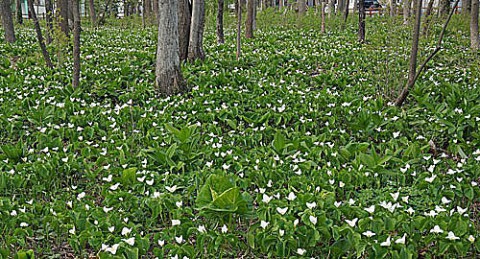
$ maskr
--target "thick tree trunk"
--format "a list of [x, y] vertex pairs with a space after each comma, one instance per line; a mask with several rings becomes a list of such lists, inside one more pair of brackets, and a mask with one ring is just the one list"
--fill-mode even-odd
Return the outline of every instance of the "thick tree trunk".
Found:
[[442, 17], [444, 17], [448, 15], [450, 11], [451, 6], [450, 5], [450, 0], [439, 0], [439, 15]]
[[46, 33], [46, 43], [49, 44], [52, 42], [52, 35], [54, 31], [53, 28], [53, 19], [54, 21], [53, 12], [53, 7], [52, 0], [45, 0], [46, 18], [46, 24], [47, 28]]
[[204, 60], [205, 56], [203, 48], [203, 37], [205, 22], [205, 0], [193, 0], [193, 8], [190, 29], [190, 36], [188, 50], [188, 60], [191, 61], [198, 59]]
[[471, 49], [474, 51], [478, 51], [479, 47], [480, 47], [479, 30], [478, 18], [479, 14], [479, 0], [472, 0], [471, 3], [471, 12], [470, 27], [470, 31]]
[[245, 33], [246, 33], [245, 37], [249, 39], [252, 38], [253, 38], [253, 32], [254, 14], [254, 0], [247, 0], [247, 9], [246, 28]]
[[365, 41], [365, 11], [364, 0], [359, 0], [359, 14], [358, 12], [359, 18], [359, 23], [358, 36], [358, 40], [360, 43], [364, 43]]
[[21, 4], [21, 0], [17, 0], [15, 1], [16, 5], [16, 19], [18, 24], [23, 24], [23, 17]]
[[10, 0], [0, 0], [0, 14], [5, 33], [5, 40], [8, 42], [12, 43], [16, 41], [13, 22], [12, 11], [10, 3]]
[[148, 18], [148, 20], [151, 16], [152, 9], [151, 0], [145, 0], [144, 3], [144, 10], [146, 18]]
[[68, 4], [68, 0], [58, 0], [58, 4], [57, 9], [59, 9], [58, 13], [59, 25], [62, 32], [68, 37], [69, 33], [68, 17], [69, 9]]
[[217, 10], [216, 29], [217, 41], [219, 44], [223, 44], [224, 42], [224, 27], [223, 23], [224, 9], [224, 0], [218, 0], [217, 5], [218, 3]]
[[156, 77], [155, 81], [156, 87], [162, 94], [167, 95], [175, 94], [185, 90], [184, 82], [180, 67], [178, 33], [178, 0], [159, 0], [159, 10], [158, 39], [156, 63], [155, 73]]
[[73, 77], [72, 84], [74, 88], [75, 88], [79, 87], [80, 73], [80, 43], [81, 23], [80, 12], [79, 7], [80, 9], [79, 1], [81, 0], [73, 0], [72, 2], [73, 6], [72, 7], [74, 22], [74, 39], [73, 44], [74, 42], [73, 51]]
[[44, 57], [47, 67], [52, 68], [53, 68], [53, 65], [51, 61], [50, 56], [46, 48], [43, 38], [39, 22], [36, 15], [33, 3], [34, 0], [29, 0], [27, 1], [28, 5], [28, 8], [29, 14], [33, 21], [35, 29], [37, 35], [37, 39], [39, 43], [43, 57]]
[[188, 54], [190, 34], [191, 18], [191, 9], [188, 0], [178, 0], [178, 19], [179, 47], [180, 51], [179, 54], [181, 62], [187, 59]]
[[237, 61], [240, 59], [241, 55], [241, 29], [242, 13], [242, 9], [240, 4], [240, 0], [237, 0], [238, 9], [237, 10], [237, 28], [236, 47], [236, 57]]
[[89, 0], [89, 11], [92, 24], [93, 25], [95, 26], [97, 22], [96, 12], [95, 9], [94, 0]]
[[305, 0], [297, 0], [298, 9], [298, 13], [301, 15], [304, 15], [306, 11], [306, 5]]

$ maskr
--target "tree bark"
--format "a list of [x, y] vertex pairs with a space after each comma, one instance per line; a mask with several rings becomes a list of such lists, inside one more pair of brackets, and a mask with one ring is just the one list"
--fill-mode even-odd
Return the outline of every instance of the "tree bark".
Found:
[[321, 3], [321, 33], [325, 33], [326, 30], [325, 25], [325, 12], [326, 4], [324, 0], [322, 0]]
[[167, 95], [175, 94], [185, 90], [185, 85], [180, 67], [178, 33], [178, 0], [159, 0], [159, 9], [158, 38], [156, 64], [155, 75], [156, 75], [155, 84], [160, 93]]
[[349, 12], [349, 0], [345, 0], [344, 12], [343, 14], [344, 24], [346, 24], [348, 18]]
[[440, 0], [439, 7], [440, 7], [439, 11], [439, 15], [442, 17], [443, 17], [447, 16], [449, 12], [451, 7], [450, 4], [450, 0]]
[[0, 14], [5, 33], [5, 40], [10, 43], [12, 43], [16, 41], [13, 22], [12, 11], [10, 3], [10, 0], [0, 0]]
[[328, 18], [331, 18], [332, 14], [335, 12], [335, 0], [330, 0], [328, 4], [329, 13], [328, 14]]
[[390, 0], [390, 16], [393, 17], [396, 15], [396, 0]]
[[96, 13], [95, 9], [94, 0], [89, 0], [89, 11], [92, 24], [92, 25], [96, 26], [97, 20]]
[[359, 19], [358, 40], [360, 44], [365, 42], [365, 11], [364, 0], [359, 0], [359, 13], [358, 11]]
[[301, 15], [304, 15], [306, 12], [306, 5], [305, 0], [297, 0], [298, 9], [298, 13]]
[[73, 0], [72, 2], [73, 6], [72, 7], [74, 22], [74, 39], [73, 44], [74, 42], [73, 51], [73, 77], [72, 84], [74, 88], [75, 88], [79, 87], [80, 73], [80, 42], [81, 24], [79, 0]]
[[46, 33], [46, 43], [49, 44], [52, 42], [52, 35], [54, 31], [53, 28], [53, 19], [54, 21], [53, 12], [53, 5], [51, 0], [45, 0], [46, 16], [46, 24], [47, 28]]
[[337, 5], [338, 3], [337, 9], [335, 13], [336, 15], [340, 15], [344, 10], [344, 0], [337, 0]]
[[469, 16], [471, 12], [471, 8], [472, 0], [463, 0], [462, 3], [462, 14]]
[[180, 51], [179, 53], [181, 62], [187, 59], [188, 54], [190, 34], [191, 18], [191, 9], [188, 0], [179, 0], [178, 5], [178, 19], [179, 47]]
[[59, 25], [60, 28], [63, 33], [68, 37], [69, 33], [68, 16], [69, 11], [68, 10], [68, 0], [58, 0], [58, 4], [57, 9], [59, 9], [58, 13]]
[[470, 31], [471, 49], [474, 51], [478, 51], [479, 47], [480, 47], [479, 30], [478, 20], [479, 12], [479, 0], [472, 0], [471, 3], [471, 10], [470, 27]]
[[237, 28], [236, 47], [236, 57], [237, 61], [240, 59], [241, 55], [241, 28], [242, 14], [242, 10], [240, 2], [240, 0], [237, 0], [238, 9], [237, 12]]
[[33, 0], [29, 0], [27, 2], [28, 4], [28, 8], [29, 14], [33, 21], [37, 37], [41, 50], [43, 56], [45, 60], [47, 66], [51, 69], [53, 68], [53, 65], [51, 61], [50, 56], [46, 48], [43, 38], [39, 22], [36, 15], [33, 3]]
[[190, 36], [188, 50], [188, 60], [193, 61], [197, 59], [204, 60], [205, 56], [203, 48], [203, 37], [205, 22], [205, 0], [193, 0], [193, 8], [190, 29]]
[[246, 28], [245, 33], [246, 33], [245, 37], [249, 39], [253, 38], [253, 32], [254, 14], [254, 0], [247, 0], [247, 9]]
[[217, 5], [218, 3], [217, 10], [216, 29], [217, 40], [218, 44], [223, 44], [225, 40], [224, 39], [224, 27], [223, 23], [224, 9], [224, 0], [218, 0]]
[[158, 13], [159, 9], [158, 11], [159, 6], [158, 4], [158, 0], [153, 0], [153, 11], [155, 23], [156, 25], [158, 22]]
[[16, 3], [16, 19], [18, 24], [23, 24], [23, 16], [21, 4], [21, 0], [17, 0], [15, 1]]
[[422, 35], [425, 36], [427, 35], [428, 30], [430, 22], [432, 18], [431, 13], [432, 15], [433, 5], [435, 0], [430, 0], [427, 6], [426, 13], [425, 11], [424, 17], [425, 15], [424, 22], [422, 31]]
[[409, 23], [408, 22], [410, 15], [410, 7], [411, 1], [409, 0], [403, 0], [403, 15], [404, 23], [405, 25]]
[[145, 6], [144, 4], [144, 10], [146, 18], [148, 18], [148, 20], [151, 16], [152, 7], [151, 4], [151, 0], [145, 0], [144, 2]]
[[279, 9], [281, 12], [284, 7], [284, 2], [283, 1], [285, 0], [279, 0]]

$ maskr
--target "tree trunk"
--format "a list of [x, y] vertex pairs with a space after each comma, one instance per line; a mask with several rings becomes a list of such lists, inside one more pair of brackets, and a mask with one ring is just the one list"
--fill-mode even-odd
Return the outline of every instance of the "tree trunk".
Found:
[[183, 78], [180, 67], [178, 33], [178, 0], [159, 0], [159, 8], [158, 39], [156, 63], [155, 76], [156, 76], [155, 83], [157, 89], [164, 95], [172, 95], [184, 91], [185, 87]]
[[415, 81], [416, 73], [417, 59], [419, 39], [420, 34], [421, 14], [422, 4], [422, 0], [417, 0], [415, 20], [413, 35], [412, 42], [412, 47], [410, 55], [410, 62], [409, 69], [407, 86], [403, 89], [399, 97], [396, 102], [397, 106], [401, 106], [405, 100], [409, 92], [410, 88], [414, 85]]
[[152, 8], [151, 4], [151, 0], [145, 0], [144, 2], [145, 6], [144, 4], [144, 10], [146, 18], [149, 19], [151, 16], [151, 12]]
[[426, 13], [425, 11], [424, 17], [425, 15], [424, 22], [422, 31], [422, 35], [425, 36], [427, 35], [428, 30], [430, 22], [432, 18], [431, 13], [432, 15], [433, 5], [435, 0], [430, 0], [427, 6]]
[[46, 33], [46, 43], [49, 44], [52, 42], [52, 35], [54, 31], [53, 28], [53, 19], [54, 21], [53, 12], [53, 5], [51, 0], [45, 0], [46, 18], [46, 24], [47, 28]]
[[450, 5], [450, 0], [438, 0], [440, 1], [439, 6], [439, 15], [442, 17], [444, 17], [448, 15], [450, 11], [451, 6]]
[[283, 1], [285, 0], [279, 0], [279, 9], [281, 12], [284, 7], [284, 2]]
[[224, 0], [218, 0], [217, 5], [218, 3], [217, 10], [216, 30], [217, 38], [218, 45], [219, 44], [223, 44], [224, 42], [224, 27], [223, 23], [224, 9]]
[[10, 3], [10, 0], [0, 0], [0, 14], [5, 33], [5, 40], [8, 42], [12, 43], [16, 41], [13, 22], [12, 11]]
[[353, 14], [355, 14], [357, 9], [358, 1], [356, 0], [354, 0], [353, 4], [352, 13]]
[[466, 15], [466, 16], [470, 15], [471, 12], [471, 8], [472, 0], [463, 0], [462, 3], [462, 14]]
[[321, 33], [325, 33], [326, 30], [325, 25], [325, 12], [326, 4], [324, 0], [322, 0], [321, 5]]
[[349, 0], [346, 0], [345, 3], [343, 16], [344, 20], [345, 25], [346, 23], [348, 18], [349, 12]]
[[89, 11], [92, 24], [93, 25], [95, 26], [97, 22], [96, 12], [95, 9], [94, 0], [89, 0]]
[[364, 43], [365, 41], [365, 11], [364, 0], [359, 0], [359, 14], [358, 12], [359, 18], [359, 23], [358, 36], [358, 40], [360, 43]]
[[471, 49], [474, 51], [478, 51], [480, 42], [479, 35], [479, 27], [478, 23], [479, 9], [479, 0], [472, 0], [471, 3], [471, 12], [470, 27], [470, 31]]
[[183, 61], [187, 60], [189, 45], [190, 32], [191, 18], [191, 9], [188, 0], [180, 0], [178, 3], [178, 21], [179, 45], [180, 53], [179, 51], [180, 60]]
[[69, 33], [68, 16], [68, 0], [58, 0], [58, 4], [57, 9], [59, 9], [58, 13], [59, 25], [62, 32], [68, 37]]
[[191, 61], [198, 59], [204, 60], [205, 56], [203, 48], [203, 37], [205, 22], [205, 4], [204, 0], [193, 0], [193, 8], [190, 29], [190, 36], [188, 50], [188, 60]]
[[403, 13], [404, 23], [405, 25], [409, 23], [408, 22], [410, 15], [410, 3], [412, 3], [408, 0], [403, 0]]
[[328, 18], [331, 18], [332, 15], [335, 11], [335, 0], [330, 0], [328, 6], [329, 11], [328, 16]]
[[301, 15], [304, 15], [306, 11], [306, 5], [305, 0], [297, 0], [298, 9], [298, 13]]
[[336, 15], [340, 15], [344, 10], [344, 0], [337, 0], [337, 5], [338, 3], [337, 9], [335, 13]]
[[254, 13], [254, 0], [247, 0], [247, 9], [246, 28], [245, 33], [246, 33], [245, 37], [249, 39], [253, 38], [253, 31]]
[[390, 0], [390, 16], [393, 17], [396, 15], [396, 0]]
[[21, 4], [21, 0], [16, 0], [16, 19], [18, 24], [23, 24], [23, 16]]
[[36, 15], [33, 3], [34, 0], [29, 0], [27, 1], [28, 5], [28, 8], [29, 14], [33, 21], [35, 29], [37, 35], [37, 39], [39, 43], [42, 53], [43, 56], [45, 60], [47, 67], [52, 68], [53, 68], [53, 65], [51, 61], [50, 56], [46, 48], [43, 38], [39, 22]]
[[158, 22], [158, 13], [159, 9], [158, 11], [159, 6], [158, 4], [158, 0], [153, 0], [153, 12], [155, 23], [156, 25]]
[[241, 28], [242, 14], [242, 10], [240, 2], [240, 0], [237, 0], [238, 9], [237, 12], [237, 28], [236, 47], [236, 57], [237, 61], [238, 61], [241, 55]]
[[73, 50], [73, 77], [72, 84], [74, 88], [75, 88], [79, 87], [80, 71], [80, 43], [81, 23], [80, 12], [79, 7], [80, 9], [79, 1], [81, 0], [73, 0], [71, 3], [73, 4], [72, 8], [74, 21], [74, 36], [73, 45], [74, 43]]

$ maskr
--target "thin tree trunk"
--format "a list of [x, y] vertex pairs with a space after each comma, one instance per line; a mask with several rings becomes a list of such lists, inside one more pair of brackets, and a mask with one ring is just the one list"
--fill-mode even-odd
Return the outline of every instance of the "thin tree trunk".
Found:
[[439, 14], [441, 17], [445, 17], [449, 12], [451, 7], [450, 4], [450, 0], [438, 0], [440, 1], [439, 5], [440, 9], [439, 10]]
[[216, 30], [217, 38], [218, 45], [219, 44], [223, 44], [225, 40], [224, 39], [224, 27], [223, 23], [224, 9], [224, 0], [218, 0], [217, 5], [218, 3], [217, 10]]
[[188, 0], [180, 0], [178, 4], [178, 19], [179, 25], [178, 23], [179, 43], [179, 55], [181, 61], [186, 61], [188, 54], [190, 34], [191, 18], [191, 9]]
[[358, 12], [359, 18], [359, 23], [358, 36], [358, 40], [360, 43], [364, 43], [365, 41], [365, 11], [364, 0], [359, 0], [359, 14]]
[[470, 31], [471, 49], [474, 51], [478, 51], [480, 42], [479, 35], [479, 26], [478, 22], [479, 10], [479, 0], [472, 0], [471, 3], [471, 12], [470, 27]]
[[425, 36], [427, 35], [428, 30], [430, 22], [432, 18], [432, 14], [433, 6], [435, 0], [430, 0], [427, 7], [426, 11], [424, 15], [425, 15], [423, 27], [422, 31], [422, 35]]
[[242, 14], [242, 10], [240, 2], [240, 0], [237, 0], [238, 9], [237, 12], [237, 29], [236, 48], [236, 57], [237, 61], [238, 61], [241, 55], [241, 28]]
[[31, 19], [32, 18], [37, 36], [37, 39], [39, 43], [43, 57], [44, 57], [47, 66], [51, 69], [53, 68], [53, 65], [51, 61], [50, 56], [46, 48], [42, 34], [39, 22], [36, 15], [33, 3], [33, 0], [29, 0], [27, 1], [28, 5], [28, 9], [30, 14]]
[[74, 21], [74, 32], [73, 30], [74, 37], [73, 44], [74, 42], [73, 51], [73, 77], [72, 84], [74, 88], [75, 88], [79, 87], [80, 73], [80, 42], [81, 24], [79, 0], [72, 0], [73, 4], [72, 8]]
[[151, 4], [151, 0], [144, 0], [144, 9], [146, 18], [149, 19], [151, 16], [151, 12], [152, 8]]
[[471, 11], [472, 0], [462, 0], [462, 14], [466, 15], [466, 16], [470, 15]]
[[[410, 76], [411, 70], [410, 70], [408, 83], [402, 90], [401, 94], [397, 99], [395, 103], [396, 107], [401, 107], [406, 99], [408, 95], [410, 90], [414, 85], [421, 73], [425, 68], [427, 63], [441, 50], [442, 41], [447, 28], [453, 14], [460, 0], [456, 0], [454, 4], [453, 9], [451, 9], [450, 13], [447, 19], [444, 24], [437, 43], [436, 47], [432, 53], [427, 57], [413, 77], [413, 80], [410, 80]], [[419, 26], [420, 21], [414, 25], [419, 31], [420, 24]], [[421, 20], [420, 15], [417, 15], [417, 20]], [[421, 0], [419, 2], [419, 6], [421, 6]], [[418, 37], [417, 39], [417, 49], [418, 47]], [[413, 52], [413, 44], [412, 46], [412, 54]], [[416, 42], [414, 38], [413, 43]], [[409, 67], [412, 68], [412, 66]]]
[[54, 31], [53, 28], [53, 22], [54, 18], [53, 13], [53, 5], [51, 0], [45, 0], [46, 18], [46, 24], [47, 28], [46, 33], [46, 43], [49, 44], [52, 42], [52, 35]]
[[321, 33], [325, 33], [326, 30], [325, 25], [325, 12], [326, 4], [324, 0], [322, 0], [321, 3]]
[[12, 43], [16, 41], [13, 22], [12, 11], [10, 3], [10, 0], [0, 0], [0, 14], [5, 33], [5, 40], [10, 43]]
[[253, 38], [253, 31], [254, 13], [254, 0], [247, 0], [247, 9], [246, 28], [245, 33], [246, 33], [245, 37], [248, 38], [248, 39]]
[[328, 6], [329, 11], [328, 16], [328, 18], [331, 18], [332, 15], [335, 11], [335, 0], [330, 0]]
[[21, 4], [21, 0], [16, 0], [16, 19], [18, 24], [23, 24], [23, 16]]
[[285, 0], [279, 0], [279, 10], [282, 11], [284, 7], [284, 2], [283, 1]]
[[335, 13], [336, 15], [340, 15], [344, 10], [344, 0], [337, 0], [338, 5], [337, 8], [337, 9]]
[[410, 0], [404, 0], [403, 3], [403, 13], [404, 23], [405, 25], [409, 23], [408, 22], [410, 15], [410, 2], [411, 4]]
[[298, 8], [298, 12], [300, 15], [304, 15], [306, 11], [306, 5], [305, 0], [297, 0]]
[[344, 22], [345, 25], [346, 23], [348, 18], [349, 12], [349, 2], [350, 4], [349, 0], [345, 0], [344, 14], [343, 18]]
[[205, 4], [204, 0], [193, 0], [193, 9], [190, 28], [190, 37], [188, 49], [188, 60], [191, 61], [198, 59], [203, 60], [205, 56], [203, 48], [203, 37], [205, 22]]
[[396, 15], [396, 0], [390, 0], [390, 16], [393, 17]]
[[58, 4], [57, 9], [59, 9], [58, 15], [59, 23], [60, 28], [63, 33], [68, 37], [69, 33], [68, 16], [68, 0], [58, 0]]
[[178, 0], [159, 0], [159, 8], [158, 39], [156, 63], [155, 73], [156, 77], [155, 81], [156, 87], [162, 94], [167, 95], [175, 94], [183, 91], [186, 89], [180, 67], [178, 33]]
[[94, 0], [89, 0], [89, 11], [92, 24], [92, 25], [96, 26], [97, 20], [96, 13], [95, 9]]
[[159, 6], [158, 4], [158, 0], [153, 0], [153, 11], [155, 22], [156, 25], [158, 22], [158, 15], [159, 9], [158, 11]]

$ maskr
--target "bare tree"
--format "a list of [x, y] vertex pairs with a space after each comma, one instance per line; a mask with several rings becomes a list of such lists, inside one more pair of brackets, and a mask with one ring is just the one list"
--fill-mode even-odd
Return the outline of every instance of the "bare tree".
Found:
[[480, 42], [479, 35], [479, 27], [478, 23], [479, 9], [479, 0], [471, 0], [471, 12], [470, 27], [470, 31], [471, 49], [475, 51], [478, 51]]
[[358, 36], [358, 40], [360, 43], [364, 43], [365, 41], [365, 9], [364, 0], [359, 0], [359, 7], [358, 5], [359, 11], [358, 13], [359, 17], [359, 23]]
[[156, 76], [155, 83], [156, 87], [162, 94], [169, 95], [175, 94], [183, 91], [186, 89], [180, 66], [178, 35], [178, 0], [159, 0], [159, 9], [158, 38], [156, 64], [155, 75]]
[[74, 39], [73, 44], [74, 42], [73, 51], [73, 77], [72, 84], [74, 88], [75, 88], [79, 87], [80, 71], [80, 41], [81, 25], [81, 21], [79, 7], [80, 9], [79, 2], [81, 0], [73, 0], [73, 6], [74, 30]]
[[253, 31], [254, 15], [254, 11], [255, 5], [254, 0], [247, 0], [247, 9], [246, 26], [245, 33], [246, 33], [245, 37], [251, 39], [249, 38], [253, 38]]
[[242, 10], [240, 2], [240, 0], [237, 0], [237, 28], [236, 47], [236, 59], [239, 60], [241, 55], [241, 28], [242, 14]]
[[181, 62], [187, 59], [188, 54], [190, 34], [191, 18], [191, 10], [190, 5], [188, 0], [178, 0], [178, 21], [179, 45], [180, 53], [179, 53]]
[[57, 3], [58, 1], [57, 9], [59, 10], [58, 13], [59, 26], [62, 32], [68, 37], [69, 33], [68, 16], [68, 8], [69, 10], [68, 0], [58, 0]]
[[191, 61], [198, 59], [204, 60], [205, 56], [203, 48], [203, 35], [205, 23], [205, 0], [193, 0], [193, 8], [190, 29], [190, 36], [188, 50], [188, 60]]
[[89, 0], [89, 9], [90, 17], [92, 24], [93, 25], [95, 26], [97, 22], [96, 12], [95, 9], [94, 0]]
[[217, 41], [219, 44], [223, 44], [225, 40], [224, 39], [224, 27], [223, 23], [224, 9], [224, 0], [218, 0], [217, 4], [218, 4], [217, 8], [217, 12], [216, 27]]
[[46, 43], [49, 44], [52, 42], [53, 26], [53, 22], [54, 18], [53, 13], [53, 5], [51, 0], [45, 0], [46, 20], [46, 24], [47, 28], [46, 33]]
[[21, 4], [21, 0], [17, 0], [15, 1], [16, 5], [16, 19], [18, 24], [22, 24], [23, 22], [23, 17]]
[[12, 43], [16, 41], [13, 22], [12, 11], [11, 7], [10, 0], [0, 0], [0, 14], [5, 33], [5, 40], [8, 42]]
[[306, 5], [305, 0], [297, 0], [298, 9], [298, 13], [301, 15], [304, 15], [306, 11]]
[[36, 15], [33, 3], [33, 0], [29, 0], [27, 1], [29, 14], [33, 21], [36, 33], [38, 42], [40, 46], [42, 54], [45, 60], [47, 67], [52, 68], [53, 68], [53, 65], [51, 61], [50, 56], [46, 48], [43, 38], [40, 25]]
[[416, 63], [418, 48], [419, 33], [421, 20], [421, 12], [422, 0], [418, 0], [418, 5], [415, 25], [414, 28], [414, 33], [412, 41], [412, 48], [410, 62], [408, 81], [406, 85], [402, 90], [398, 98], [396, 99], [395, 104], [397, 107], [401, 107], [405, 101], [410, 91], [410, 89], [414, 87], [415, 83], [422, 72], [425, 69], [426, 65], [441, 49], [443, 38], [449, 23], [458, 4], [460, 0], [456, 0], [453, 7], [450, 12], [443, 26], [441, 33], [440, 33], [436, 47], [433, 51], [425, 60], [419, 68], [417, 72], [416, 67]]

